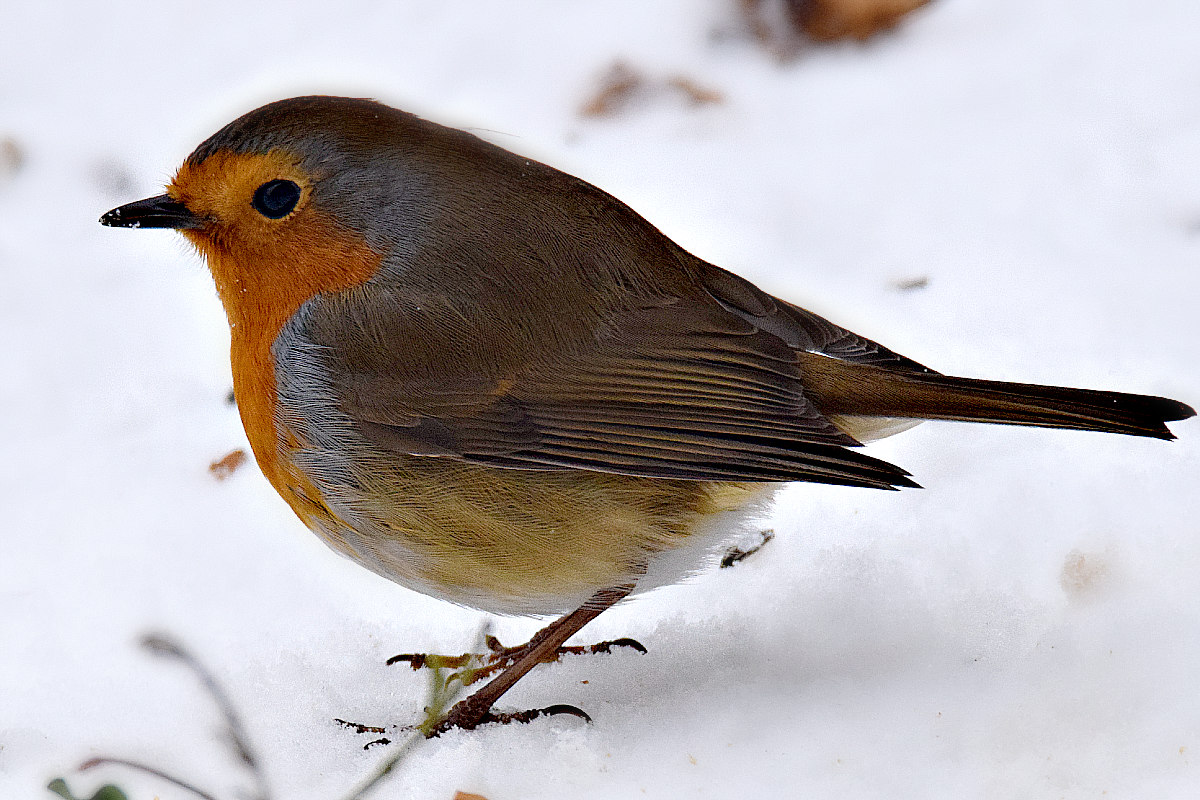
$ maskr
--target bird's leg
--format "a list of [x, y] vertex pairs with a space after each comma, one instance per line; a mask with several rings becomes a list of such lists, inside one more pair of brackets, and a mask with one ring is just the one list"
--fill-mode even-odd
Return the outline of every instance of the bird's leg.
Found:
[[759, 551], [769, 542], [775, 538], [775, 532], [771, 529], [759, 530], [759, 541], [750, 547], [744, 548], [737, 546], [728, 547], [720, 562], [720, 568], [727, 568], [732, 567]]
[[[518, 648], [503, 649], [506, 666], [495, 678], [472, 695], [454, 705], [442, 719], [428, 731], [427, 736], [433, 737], [453, 728], [473, 729], [482, 723], [521, 719], [520, 715], [496, 715], [491, 712], [492, 705], [521, 678], [538, 664], [555, 660], [560, 649], [568, 639], [601, 613], [627, 596], [635, 587], [631, 584], [598, 591], [580, 608], [558, 619], [534, 635], [529, 642]], [[566, 710], [579, 711], [575, 709], [552, 707], [544, 713]]]

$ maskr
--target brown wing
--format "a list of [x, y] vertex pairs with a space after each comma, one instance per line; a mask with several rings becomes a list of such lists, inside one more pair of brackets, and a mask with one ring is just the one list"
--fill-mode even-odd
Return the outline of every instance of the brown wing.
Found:
[[[884, 488], [914, 485], [902, 469], [845, 448], [859, 444], [827, 421], [804, 395], [795, 354], [785, 341], [716, 303], [696, 304], [676, 298], [661, 304], [631, 309], [610, 317], [584, 340], [541, 350], [543, 356], [508, 370], [493, 371], [487, 358], [471, 374], [451, 369], [436, 378], [407, 377], [403, 367], [373, 368], [335, 355], [330, 361], [343, 408], [368, 438], [384, 448], [408, 454], [452, 458], [475, 464], [521, 469], [580, 469], [659, 478], [749, 481], [805, 481]], [[360, 327], [350, 326], [329, 340], [333, 349], [354, 347], [346, 338]]]

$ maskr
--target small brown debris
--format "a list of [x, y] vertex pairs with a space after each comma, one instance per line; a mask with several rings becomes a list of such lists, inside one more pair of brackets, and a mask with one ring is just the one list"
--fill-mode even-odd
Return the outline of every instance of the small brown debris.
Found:
[[381, 734], [386, 732], [386, 729], [382, 727], [366, 725], [365, 724], [348, 721], [340, 718], [334, 718], [333, 722], [342, 727], [351, 730], [358, 734], [375, 733]]
[[1060, 575], [1060, 584], [1066, 593], [1074, 599], [1082, 599], [1097, 594], [1108, 582], [1111, 575], [1110, 565], [1102, 555], [1093, 553], [1086, 554], [1076, 548], [1067, 553]]
[[724, 102], [724, 94], [702, 85], [687, 76], [677, 75], [664, 80], [650, 78], [624, 61], [615, 61], [601, 78], [598, 90], [580, 109], [580, 115], [586, 117], [613, 117], [625, 112], [636, 103], [657, 97], [672, 95], [683, 99], [687, 105], [694, 107], [717, 104]]
[[229, 477], [240, 467], [244, 464], [247, 459], [245, 451], [239, 448], [232, 451], [220, 459], [210, 464], [209, 469], [210, 473], [219, 481], [225, 480]]
[[642, 89], [646, 81], [645, 77], [623, 61], [615, 61], [601, 79], [600, 86], [596, 93], [581, 109], [581, 115], [587, 117], [609, 117], [615, 115], [627, 106], [635, 93]]
[[905, 15], [927, 4], [930, 0], [788, 0], [787, 5], [789, 16], [796, 27], [814, 41], [827, 42], [850, 38], [863, 41], [878, 33], [890, 30], [896, 26]]
[[864, 41], [879, 33], [892, 29], [909, 13], [927, 4], [931, 0], [738, 0], [739, 9], [753, 36], [782, 60], [794, 58], [806, 42], [828, 42], [850, 39]]
[[928, 276], [917, 276], [912, 278], [899, 279], [892, 282], [892, 287], [898, 291], [905, 292], [910, 292], [926, 288], [929, 284], [929, 280]]
[[686, 76], [675, 76], [667, 81], [668, 86], [680, 92], [691, 105], [696, 106], [719, 104], [725, 101], [724, 95], [720, 92], [701, 85]]
[[483, 796], [478, 794], [465, 792], [461, 791], [457, 791], [452, 800], [488, 800]]
[[8, 178], [17, 173], [25, 163], [26, 157], [23, 149], [13, 137], [0, 137], [0, 181]]

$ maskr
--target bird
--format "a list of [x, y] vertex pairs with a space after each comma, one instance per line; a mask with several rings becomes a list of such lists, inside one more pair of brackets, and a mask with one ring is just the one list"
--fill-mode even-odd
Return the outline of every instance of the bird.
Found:
[[204, 256], [228, 318], [235, 397], [250, 446], [262, 473], [304, 524], [335, 551], [402, 586], [446, 601], [499, 614], [559, 616], [525, 645], [509, 649], [494, 679], [448, 710], [429, 735], [497, 720], [493, 706], [507, 690], [601, 612], [630, 596], [694, 572], [734, 528], [767, 506], [778, 487], [796, 481], [890, 490], [917, 486], [909, 472], [860, 451], [861, 445], [927, 420], [985, 422], [1174, 438], [1165, 423], [1194, 416], [1192, 407], [1163, 397], [946, 376], [779, 297], [686, 251], [626, 204], [588, 182], [459, 130], [368, 99], [308, 95], [269, 103], [228, 123], [188, 155], [163, 194], [117, 207], [99, 219], [104, 226], [176, 229]]

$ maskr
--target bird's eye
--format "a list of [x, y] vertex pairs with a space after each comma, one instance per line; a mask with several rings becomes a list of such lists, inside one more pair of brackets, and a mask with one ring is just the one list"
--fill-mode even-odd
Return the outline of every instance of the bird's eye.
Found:
[[253, 207], [264, 216], [271, 219], [280, 219], [288, 215], [296, 206], [301, 196], [301, 190], [298, 184], [289, 180], [276, 179], [263, 184], [255, 191], [252, 201]]

